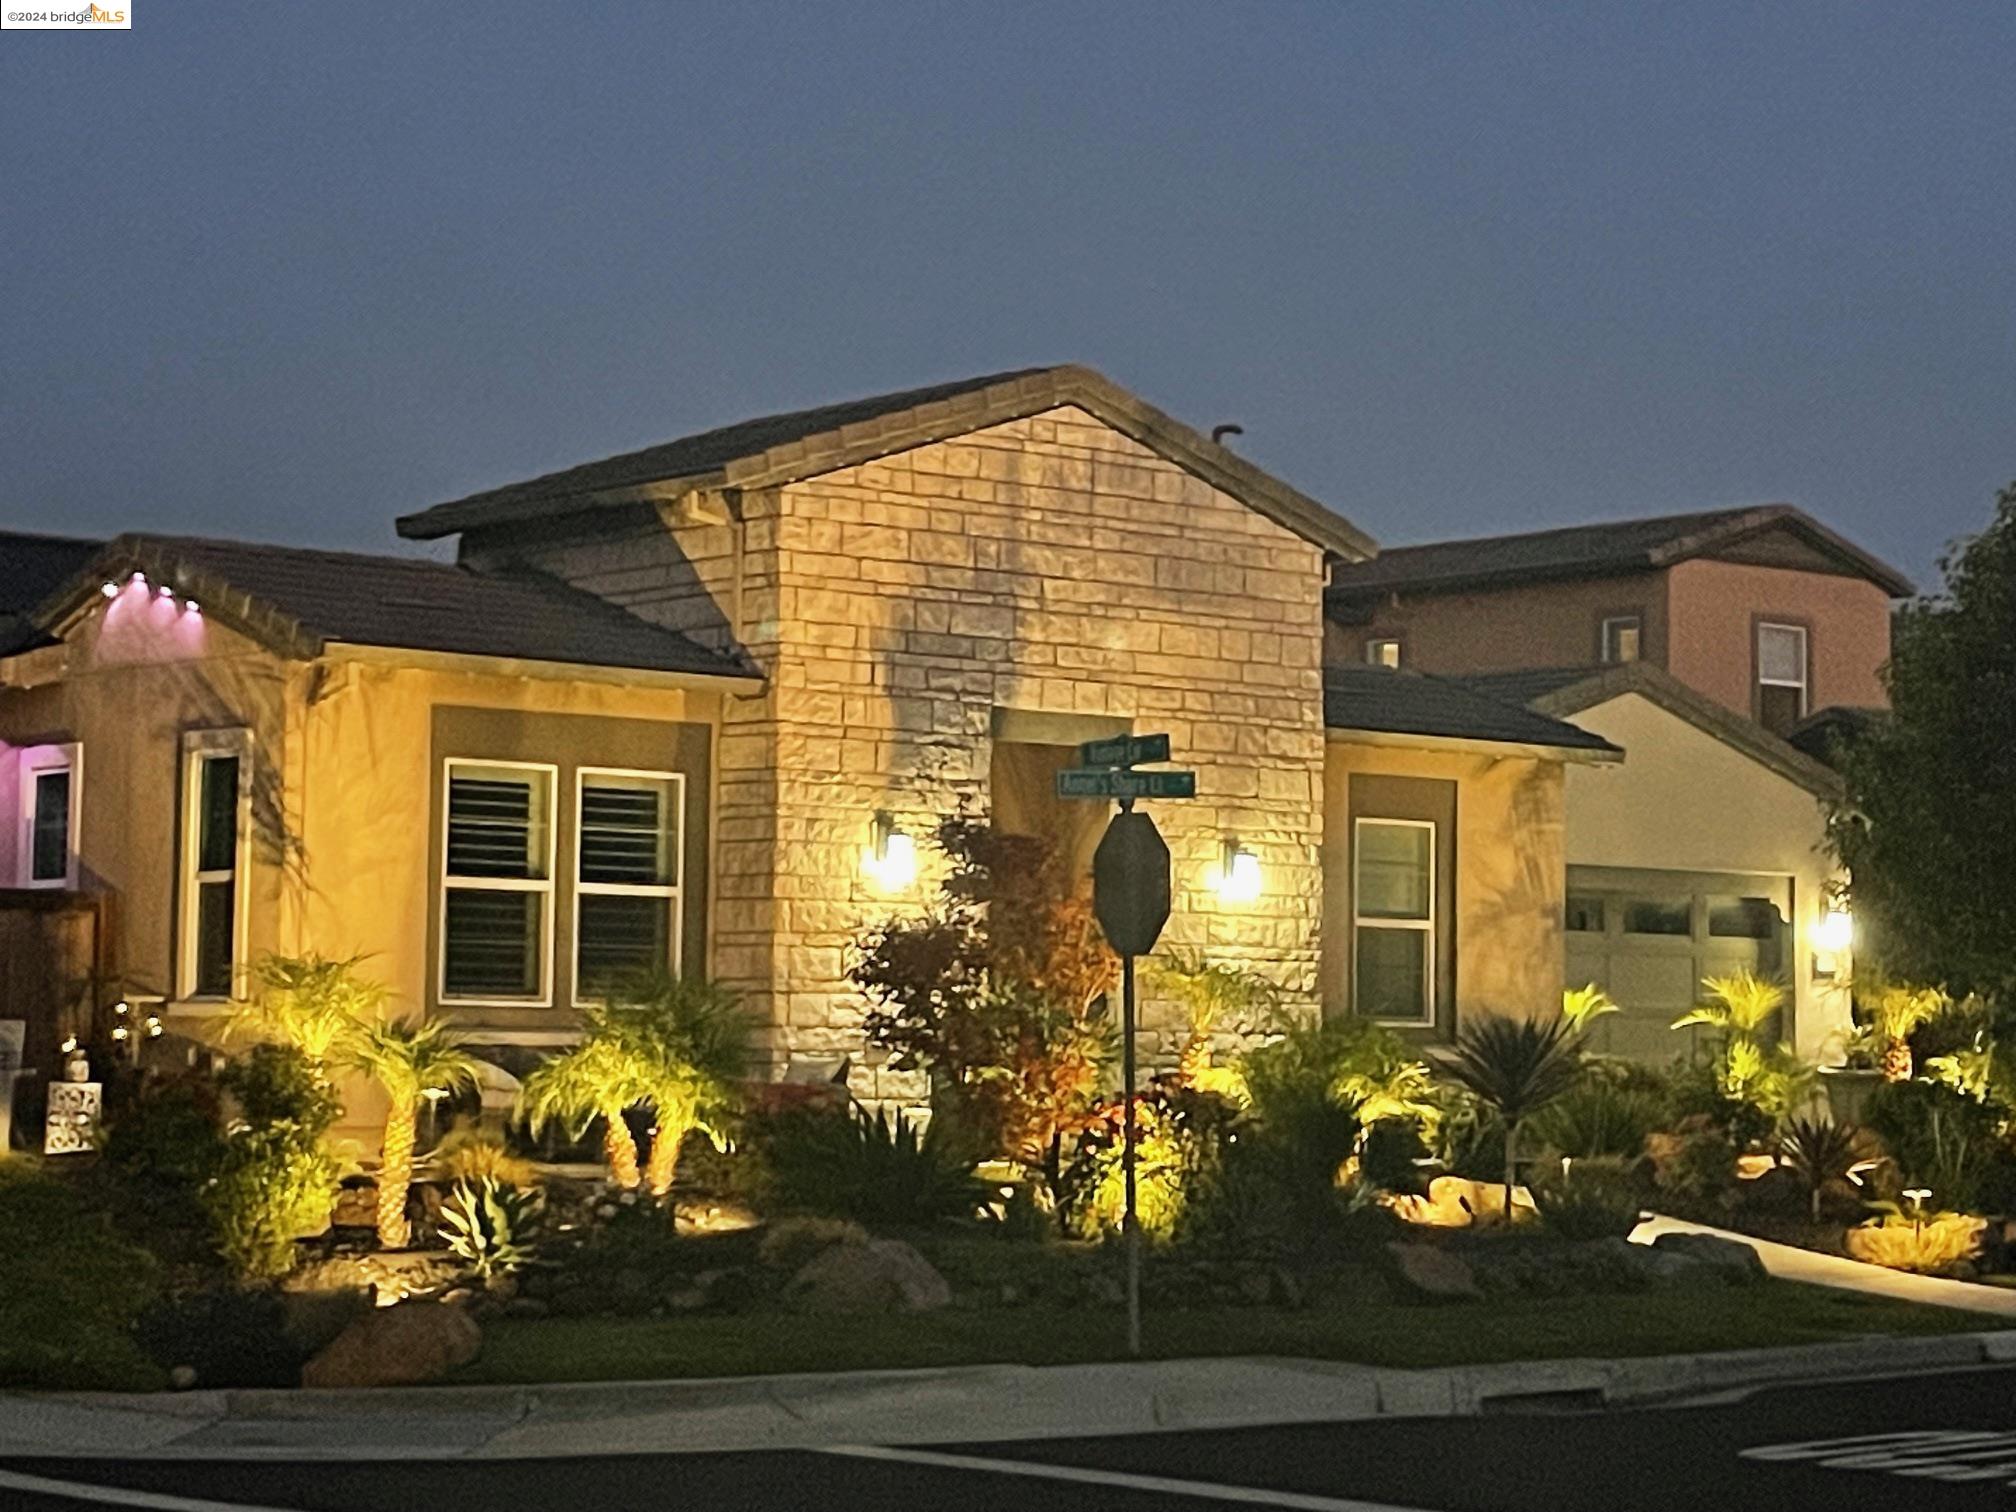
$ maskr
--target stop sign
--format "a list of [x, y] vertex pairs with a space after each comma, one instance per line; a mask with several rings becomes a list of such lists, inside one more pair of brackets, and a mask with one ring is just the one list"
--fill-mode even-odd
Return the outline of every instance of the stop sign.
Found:
[[1113, 817], [1096, 851], [1093, 864], [1095, 913], [1112, 950], [1124, 957], [1150, 954], [1169, 916], [1171, 904], [1171, 854], [1150, 817], [1144, 812], [1122, 812]]

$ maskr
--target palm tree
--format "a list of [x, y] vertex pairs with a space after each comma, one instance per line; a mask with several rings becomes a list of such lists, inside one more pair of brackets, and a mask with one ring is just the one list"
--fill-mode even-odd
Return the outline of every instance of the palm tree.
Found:
[[1872, 973], [1865, 973], [1855, 998], [1866, 1016], [1868, 1033], [1878, 1047], [1878, 1063], [1882, 1080], [1887, 1083], [1911, 1081], [1914, 1070], [1913, 1054], [1908, 1038], [1916, 1029], [1940, 1016], [1952, 1006], [1952, 1000], [1941, 987], [1916, 987]]
[[644, 1176], [651, 1195], [662, 1198], [671, 1189], [684, 1139], [697, 1129], [720, 1145], [719, 1118], [734, 1102], [737, 1082], [747, 1073], [751, 1022], [735, 994], [713, 983], [656, 971], [637, 976], [611, 994], [608, 1004], [588, 1011], [589, 1037], [613, 1039], [631, 1057], [656, 1121]]
[[1573, 1088], [1582, 1070], [1579, 1030], [1567, 1019], [1535, 1020], [1486, 1015], [1463, 1026], [1447, 1066], [1451, 1075], [1498, 1115], [1504, 1127], [1504, 1186], [1506, 1221], [1511, 1222], [1519, 1132], [1525, 1120]]
[[1756, 1038], [1786, 1003], [1788, 992], [1782, 983], [1759, 976], [1745, 966], [1727, 976], [1703, 978], [1706, 996], [1697, 1006], [1673, 1022], [1672, 1028], [1679, 1029], [1699, 1025], [1720, 1029], [1728, 1040]]
[[591, 1035], [567, 1051], [545, 1061], [525, 1078], [519, 1094], [520, 1114], [536, 1134], [557, 1120], [574, 1136], [579, 1139], [598, 1118], [604, 1121], [604, 1152], [612, 1180], [623, 1189], [634, 1189], [641, 1183], [637, 1147], [623, 1116], [626, 1109], [650, 1096], [643, 1069], [630, 1049], [609, 1036]]
[[331, 1061], [344, 1058], [362, 1027], [379, 1019], [387, 995], [384, 986], [360, 979], [356, 973], [362, 957], [332, 959], [312, 954], [296, 957], [267, 955], [254, 966], [255, 990], [250, 1000], [233, 1013], [227, 1028], [234, 1033], [246, 1033], [295, 1047], [324, 1073]]
[[413, 1173], [417, 1120], [421, 1098], [475, 1084], [477, 1064], [450, 1026], [436, 1019], [416, 1023], [383, 1020], [365, 1025], [356, 1035], [346, 1057], [359, 1069], [374, 1077], [387, 1092], [388, 1100], [378, 1177], [377, 1236], [382, 1249], [405, 1249], [412, 1239], [405, 1211]]

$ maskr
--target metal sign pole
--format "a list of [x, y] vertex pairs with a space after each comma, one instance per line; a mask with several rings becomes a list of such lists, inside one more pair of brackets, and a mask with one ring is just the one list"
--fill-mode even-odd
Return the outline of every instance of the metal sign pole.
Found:
[[1135, 956], [1123, 956], [1123, 1051], [1124, 1113], [1123, 1117], [1124, 1239], [1126, 1255], [1126, 1292], [1128, 1347], [1130, 1355], [1138, 1357], [1141, 1352], [1141, 1241], [1137, 1205], [1137, 1145], [1135, 1037], [1136, 1023]]

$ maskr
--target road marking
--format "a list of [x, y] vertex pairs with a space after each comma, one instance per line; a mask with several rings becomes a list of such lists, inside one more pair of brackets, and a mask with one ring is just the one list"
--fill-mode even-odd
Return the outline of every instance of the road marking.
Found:
[[1428, 1509], [1399, 1507], [1389, 1504], [1087, 1468], [876, 1446], [824, 1446], [815, 1452], [846, 1457], [916, 1464], [949, 1469], [1028, 1477], [1243, 1504], [1292, 1509], [1296, 1512], [1432, 1512]]
[[1975, 1430], [1912, 1430], [1753, 1447], [1739, 1452], [1742, 1458], [1765, 1462], [1808, 1463], [1826, 1469], [1885, 1472], [1897, 1476], [1960, 1482], [2002, 1479], [2016, 1487], [2016, 1433]]
[[95, 1484], [52, 1479], [0, 1469], [0, 1489], [10, 1489], [34, 1494], [119, 1507], [147, 1509], [151, 1512], [294, 1512], [298, 1510], [225, 1502]]

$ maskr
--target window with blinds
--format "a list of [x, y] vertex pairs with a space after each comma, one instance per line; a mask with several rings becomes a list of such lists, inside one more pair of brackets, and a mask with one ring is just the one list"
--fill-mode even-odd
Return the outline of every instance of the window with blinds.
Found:
[[1803, 625], [1760, 623], [1757, 627], [1756, 667], [1757, 671], [1757, 710], [1759, 721], [1777, 733], [1786, 734], [1808, 711], [1809, 679], [1808, 635]]
[[192, 732], [184, 737], [183, 818], [180, 857], [180, 989], [184, 996], [196, 999], [230, 999], [236, 994], [245, 957], [244, 874], [249, 858], [249, 804], [250, 734], [245, 730]]
[[625, 978], [656, 968], [678, 969], [681, 910], [681, 846], [684, 782], [678, 774], [582, 768], [578, 776], [575, 947], [576, 996], [585, 1000], [602, 997]]
[[547, 766], [449, 761], [447, 770], [442, 892], [442, 997], [444, 1001], [541, 1003], [549, 998], [553, 768]]

